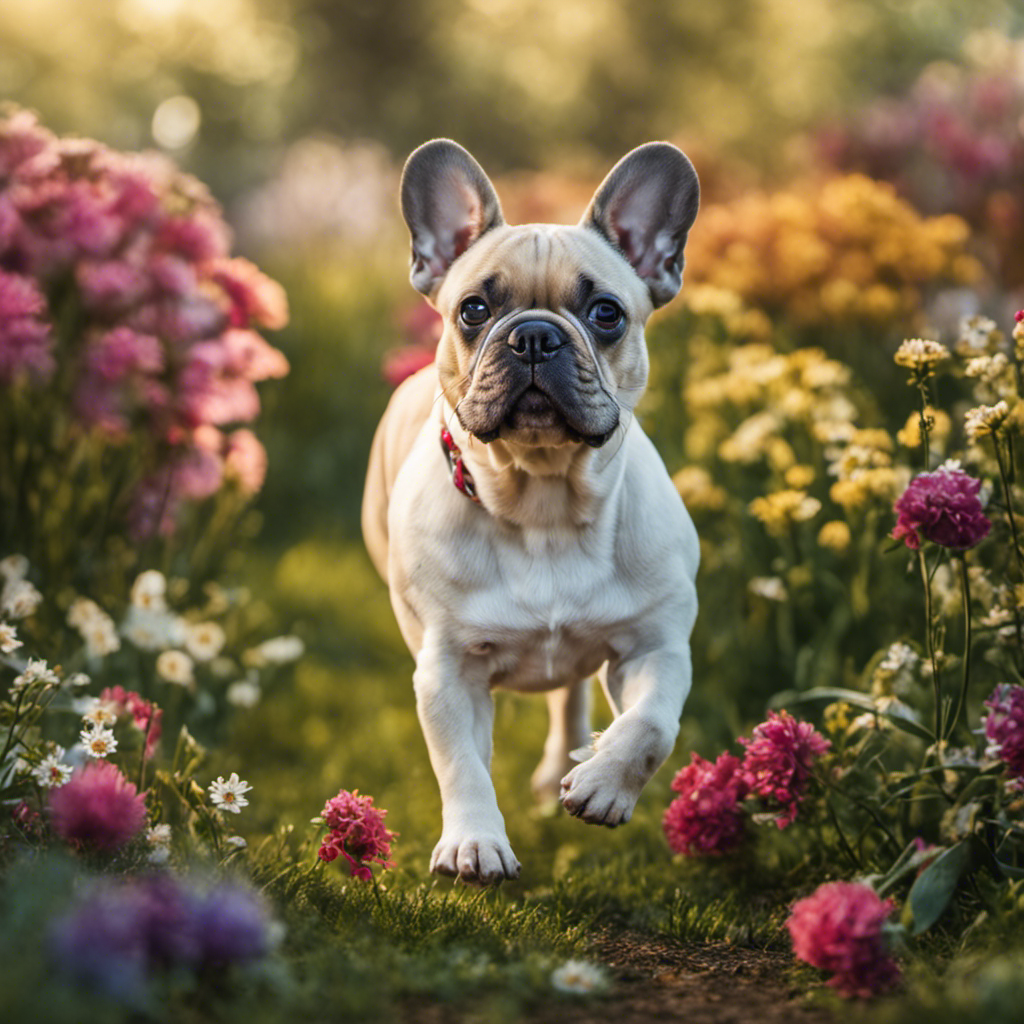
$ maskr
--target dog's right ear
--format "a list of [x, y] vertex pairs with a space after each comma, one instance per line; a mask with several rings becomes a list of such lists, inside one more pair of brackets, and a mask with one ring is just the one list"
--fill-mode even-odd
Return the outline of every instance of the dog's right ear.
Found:
[[487, 231], [504, 223], [501, 207], [493, 186], [476, 160], [462, 147], [448, 139], [437, 139], [422, 145], [411, 154], [404, 168], [401, 185], [401, 207], [412, 239], [412, 261], [410, 278], [414, 287], [428, 296], [436, 291], [454, 260]]

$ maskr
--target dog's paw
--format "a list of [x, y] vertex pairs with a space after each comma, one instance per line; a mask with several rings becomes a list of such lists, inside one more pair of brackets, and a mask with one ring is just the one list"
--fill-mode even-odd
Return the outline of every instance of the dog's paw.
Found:
[[599, 754], [573, 768], [561, 781], [561, 802], [569, 813], [587, 823], [612, 827], [629, 822], [642, 786], [637, 784], [635, 773], [622, 763]]
[[487, 834], [475, 835], [471, 833], [456, 835], [443, 834], [433, 852], [430, 867], [431, 872], [459, 878], [466, 882], [482, 885], [496, 884], [508, 879], [519, 878], [521, 865], [515, 856], [507, 839], [503, 835]]

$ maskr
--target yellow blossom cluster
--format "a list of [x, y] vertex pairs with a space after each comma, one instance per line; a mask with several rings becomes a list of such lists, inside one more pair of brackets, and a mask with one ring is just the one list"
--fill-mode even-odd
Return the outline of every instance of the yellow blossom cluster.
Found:
[[920, 307], [921, 287], [940, 282], [971, 283], [981, 276], [981, 267], [966, 251], [969, 229], [957, 216], [924, 217], [898, 196], [892, 186], [855, 173], [805, 187], [771, 194], [756, 193], [703, 210], [687, 247], [687, 280], [737, 294], [746, 305], [805, 324], [833, 322], [909, 320]]
[[750, 504], [750, 512], [764, 524], [769, 533], [776, 537], [784, 534], [794, 523], [806, 521], [814, 517], [821, 510], [821, 502], [801, 490], [785, 489], [754, 499]]

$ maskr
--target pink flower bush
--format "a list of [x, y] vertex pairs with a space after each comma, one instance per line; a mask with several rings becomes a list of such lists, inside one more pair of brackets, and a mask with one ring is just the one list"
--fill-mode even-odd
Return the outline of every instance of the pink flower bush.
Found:
[[337, 796], [327, 801], [321, 816], [330, 831], [323, 840], [318, 855], [324, 862], [333, 862], [340, 854], [348, 863], [351, 875], [366, 882], [372, 879], [370, 863], [378, 863], [383, 869], [394, 865], [389, 859], [391, 844], [397, 835], [385, 827], [384, 821], [387, 811], [373, 807], [372, 796], [359, 796], [357, 791], [340, 790]]
[[103, 703], [113, 705], [114, 713], [120, 716], [127, 713], [131, 715], [135, 727], [141, 731], [146, 739], [145, 758], [151, 757], [155, 751], [162, 734], [162, 725], [163, 711], [153, 703], [145, 700], [137, 692], [129, 691], [119, 685], [102, 689], [99, 700]]
[[815, 761], [829, 750], [831, 744], [808, 723], [798, 721], [786, 712], [769, 712], [768, 720], [755, 728], [751, 739], [741, 738], [739, 742], [747, 748], [742, 770], [746, 776], [752, 793], [782, 809], [776, 821], [778, 828], [785, 828], [794, 821]]
[[795, 903], [787, 923], [796, 957], [834, 975], [827, 983], [844, 996], [867, 998], [895, 984], [899, 978], [899, 970], [887, 951], [883, 934], [883, 926], [893, 910], [891, 901], [883, 900], [867, 885], [848, 882], [834, 882], [821, 885], [813, 894]]
[[895, 540], [903, 539], [909, 548], [917, 550], [924, 539], [954, 550], [965, 550], [978, 544], [990, 531], [991, 523], [984, 513], [978, 495], [982, 482], [959, 469], [943, 468], [933, 473], [923, 473], [914, 478], [893, 507], [899, 518], [891, 535]]
[[742, 839], [745, 827], [741, 802], [749, 793], [749, 782], [739, 759], [727, 753], [722, 753], [714, 763], [704, 760], [693, 752], [691, 764], [680, 770], [672, 783], [672, 789], [680, 794], [665, 811], [662, 824], [668, 842], [673, 851], [689, 856], [724, 854], [734, 849]]
[[123, 846], [136, 836], [146, 824], [145, 799], [115, 766], [105, 761], [96, 761], [88, 764], [61, 787], [50, 790], [49, 805], [51, 821], [54, 831], [69, 843], [103, 851], [113, 851]]
[[[230, 256], [231, 234], [216, 203], [199, 182], [179, 172], [162, 155], [121, 154], [89, 140], [59, 139], [39, 125], [32, 113], [18, 111], [0, 116], [0, 402], [4, 386], [70, 389], [57, 399], [70, 405], [79, 423], [115, 444], [143, 439], [148, 447], [149, 474], [134, 483], [134, 500], [126, 504], [135, 539], [173, 531], [184, 502], [204, 500], [230, 478], [246, 496], [260, 489], [265, 472], [265, 453], [250, 431], [212, 444], [202, 433], [252, 422], [261, 411], [256, 383], [289, 373], [287, 358], [255, 332], [259, 327], [277, 329], [288, 323], [288, 305], [283, 289], [247, 260]], [[69, 372], [55, 375], [57, 345]], [[70, 338], [56, 336], [71, 324]]]
[[1013, 779], [1016, 786], [1024, 786], [1024, 685], [999, 684], [985, 702], [988, 712], [981, 720], [982, 730], [987, 741], [986, 756], [1000, 759], [1006, 764], [1008, 773]]

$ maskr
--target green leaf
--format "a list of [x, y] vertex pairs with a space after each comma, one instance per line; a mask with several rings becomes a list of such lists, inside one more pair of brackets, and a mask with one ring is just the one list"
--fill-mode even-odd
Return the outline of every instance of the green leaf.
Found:
[[971, 850], [968, 841], [963, 841], [949, 848], [932, 862], [915, 881], [908, 896], [908, 905], [913, 921], [912, 934], [917, 935], [931, 927], [941, 916], [952, 899], [961, 878], [971, 863]]
[[879, 709], [871, 696], [862, 692], [836, 687], [818, 687], [803, 692], [785, 691], [774, 696], [768, 706], [773, 709], [788, 707], [798, 704], [822, 701], [834, 702], [841, 701], [869, 711], [887, 719], [897, 728], [929, 743], [934, 742], [934, 736], [928, 729], [912, 718], [897, 712]]

